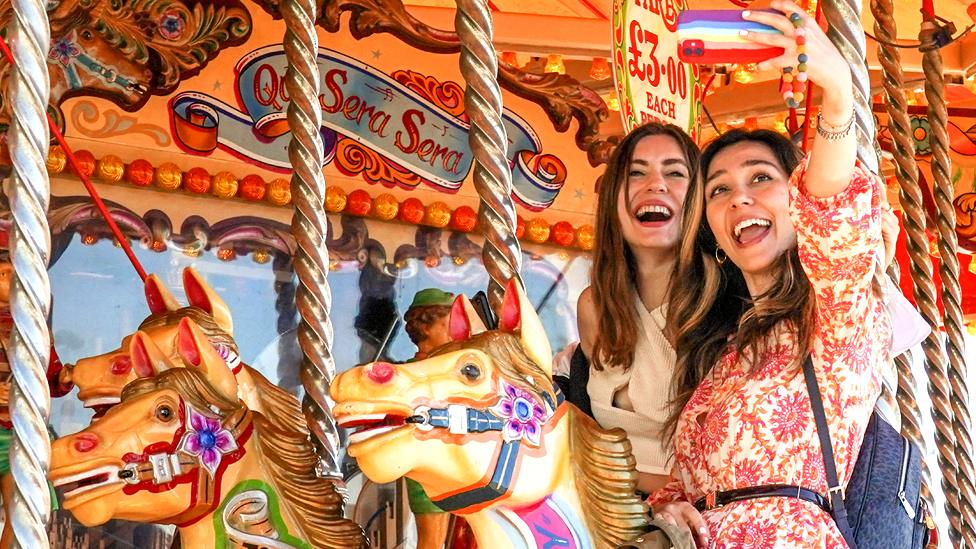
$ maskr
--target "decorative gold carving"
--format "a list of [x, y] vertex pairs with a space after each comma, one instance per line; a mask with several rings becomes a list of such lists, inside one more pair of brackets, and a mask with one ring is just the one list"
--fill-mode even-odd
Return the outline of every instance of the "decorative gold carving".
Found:
[[[596, 166], [606, 162], [613, 145], [608, 139], [599, 137], [599, 127], [609, 116], [609, 111], [601, 96], [570, 76], [552, 73], [540, 74], [530, 73], [499, 61], [499, 83], [506, 89], [519, 96], [539, 104], [544, 110], [557, 131], [566, 132], [575, 118], [579, 125], [575, 135], [576, 145], [586, 152], [591, 165]], [[460, 42], [455, 32], [435, 28], [425, 24], [411, 15], [400, 0], [325, 0], [317, 23], [331, 33], [340, 30], [342, 12], [348, 12], [350, 33], [358, 39], [378, 33], [390, 33], [413, 47], [435, 53], [456, 53], [460, 51]], [[278, 1], [266, 0], [261, 4], [272, 14], [278, 14]]]
[[[70, 113], [70, 118], [73, 126], [81, 135], [96, 139], [107, 139], [127, 135], [140, 134], [148, 137], [161, 147], [166, 147], [172, 144], [172, 140], [167, 129], [158, 125], [139, 122], [138, 117], [126, 115], [115, 109], [101, 109], [93, 102], [89, 100], [83, 100], [73, 104]], [[101, 126], [95, 126], [100, 122]]]

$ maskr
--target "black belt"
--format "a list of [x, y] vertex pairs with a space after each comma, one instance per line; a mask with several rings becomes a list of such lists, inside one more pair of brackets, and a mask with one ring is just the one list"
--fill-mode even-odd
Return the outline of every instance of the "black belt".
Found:
[[700, 512], [715, 509], [734, 502], [759, 498], [776, 497], [789, 497], [813, 503], [829, 514], [831, 509], [828, 501], [822, 494], [810, 489], [793, 485], [779, 484], [766, 485], [736, 489], [725, 491], [712, 492], [696, 501], [694, 505]]

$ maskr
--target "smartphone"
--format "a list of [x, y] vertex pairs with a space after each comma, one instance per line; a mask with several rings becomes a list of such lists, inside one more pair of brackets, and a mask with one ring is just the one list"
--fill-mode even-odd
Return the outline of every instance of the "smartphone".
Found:
[[703, 64], [757, 63], [783, 54], [783, 48], [765, 46], [748, 41], [738, 34], [742, 30], [764, 33], [781, 34], [779, 30], [766, 25], [742, 19], [742, 10], [685, 10], [679, 14], [677, 27], [678, 57], [683, 62]]

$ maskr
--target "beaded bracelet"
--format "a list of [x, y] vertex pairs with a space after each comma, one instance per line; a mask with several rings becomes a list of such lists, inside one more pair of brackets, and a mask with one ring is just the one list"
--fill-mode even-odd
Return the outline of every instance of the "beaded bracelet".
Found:
[[855, 112], [852, 110], [850, 118], [844, 123], [839, 125], [832, 124], [823, 120], [822, 115], [818, 114], [816, 131], [821, 137], [827, 141], [836, 141], [845, 137], [849, 134], [853, 126], [855, 119]]
[[787, 105], [790, 109], [795, 109], [800, 106], [804, 98], [804, 92], [806, 88], [807, 76], [807, 64], [808, 58], [805, 47], [806, 30], [803, 26], [803, 17], [798, 13], [793, 13], [788, 17], [795, 29], [795, 40], [798, 57], [797, 72], [794, 76], [792, 67], [784, 67], [782, 80], [783, 84], [781, 90]]

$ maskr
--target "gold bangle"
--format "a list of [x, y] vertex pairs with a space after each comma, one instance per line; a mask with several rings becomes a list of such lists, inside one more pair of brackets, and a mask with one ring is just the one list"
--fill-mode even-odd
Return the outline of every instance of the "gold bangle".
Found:
[[850, 118], [844, 124], [836, 125], [827, 122], [823, 119], [822, 114], [818, 114], [817, 125], [817, 134], [827, 141], [836, 141], [845, 138], [850, 132], [853, 127], [855, 119], [855, 114], [852, 109]]

